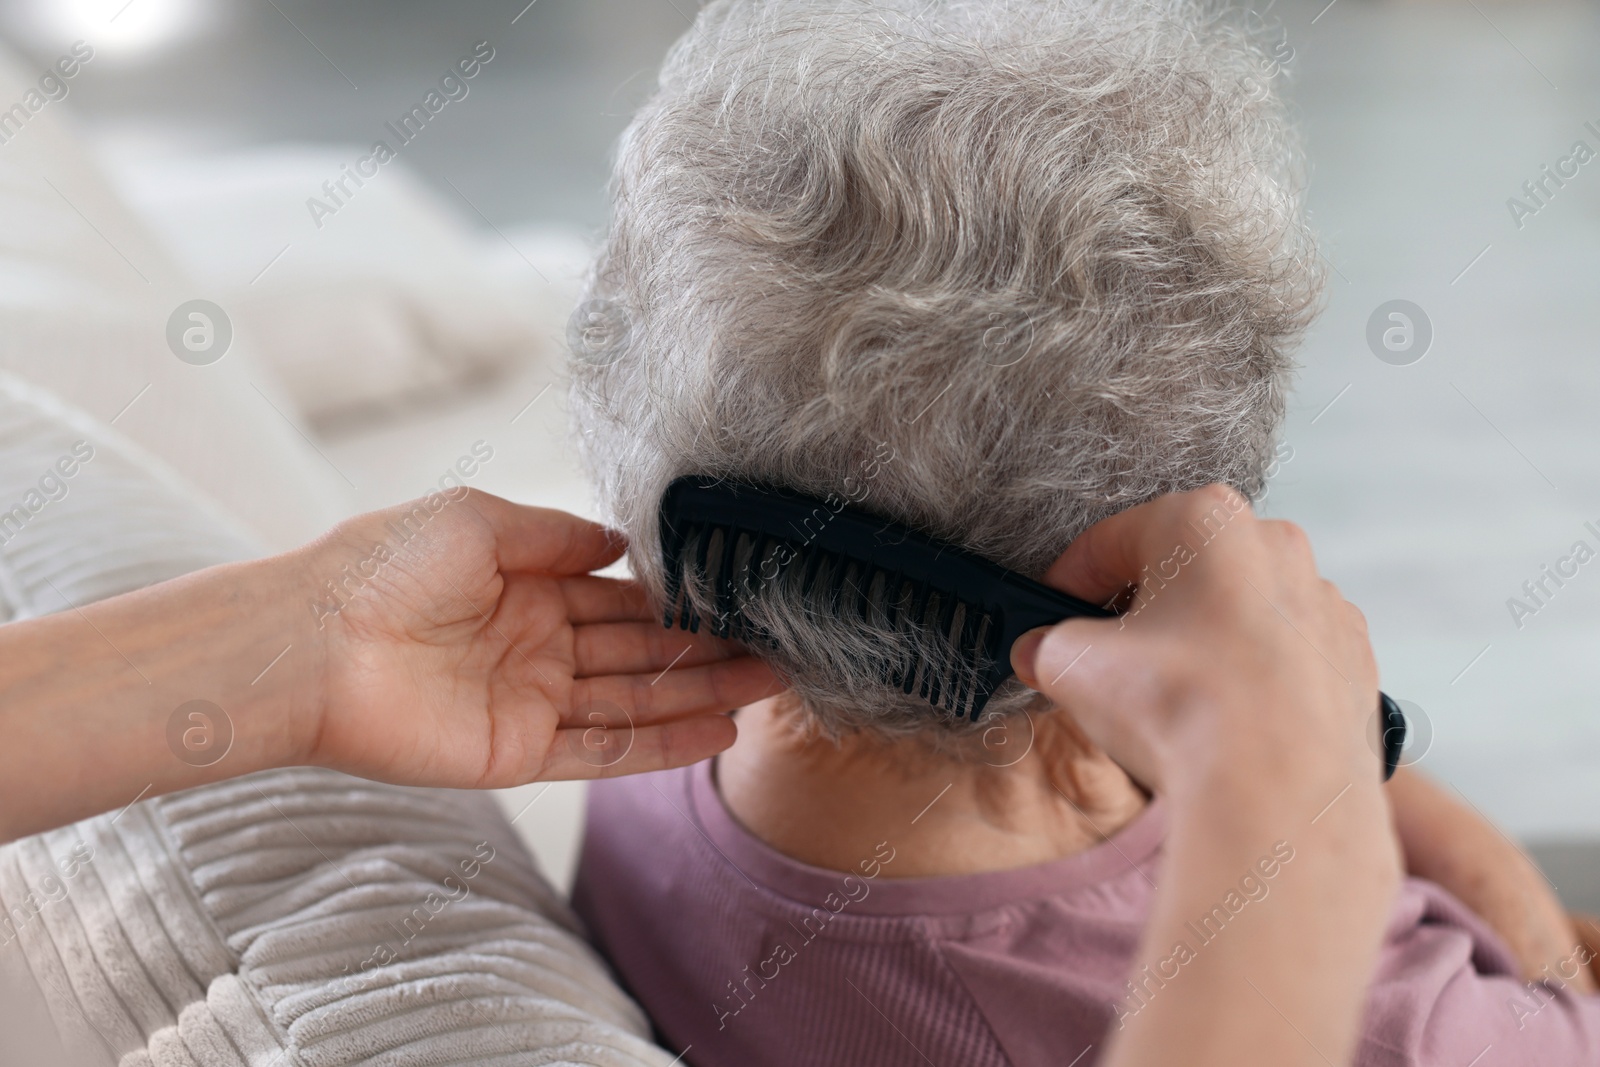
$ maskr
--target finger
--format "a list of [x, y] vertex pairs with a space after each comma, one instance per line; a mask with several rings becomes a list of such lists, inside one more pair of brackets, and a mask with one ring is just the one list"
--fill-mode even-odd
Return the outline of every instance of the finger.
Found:
[[560, 589], [565, 601], [569, 620], [575, 625], [588, 624], [656, 620], [659, 626], [659, 615], [642, 586], [633, 580], [583, 575], [561, 579]]
[[[566, 621], [574, 626], [653, 620], [660, 627], [659, 615], [642, 587], [632, 579], [601, 577], [587, 574], [557, 578], [524, 572], [508, 574], [505, 588], [535, 607], [561, 609]], [[552, 604], [549, 584], [553, 582], [560, 600]]]
[[1258, 528], [1261, 534], [1269, 539], [1279, 550], [1281, 557], [1314, 572], [1316, 568], [1314, 555], [1310, 540], [1302, 527], [1286, 520], [1271, 519], [1259, 521]]
[[[1246, 498], [1227, 486], [1213, 485], [1189, 492], [1169, 494], [1108, 517], [1085, 530], [1051, 566], [1041, 580], [1045, 584], [1093, 602], [1108, 603], [1156, 572], [1170, 580], [1169, 569], [1191, 560], [1229, 525], [1243, 516], [1253, 520]], [[1116, 620], [1078, 619], [1028, 632], [1014, 643], [1011, 653], [1012, 668], [1027, 685], [1060, 701], [1073, 686], [1062, 687], [1062, 678], [1098, 639], [1103, 645], [1126, 626], [1126, 615]], [[1286, 541], [1301, 532], [1285, 523], [1275, 534]]]
[[1179, 544], [1195, 549], [1239, 517], [1248, 514], [1248, 502], [1233, 489], [1214, 484], [1188, 493], [1170, 494], [1120, 512], [1093, 525], [1072, 542], [1041, 579], [1044, 584], [1095, 603], [1106, 603], [1143, 578], [1146, 567], [1171, 559]]
[[529, 571], [550, 574], [582, 574], [609, 565], [621, 556], [627, 545], [621, 534], [602, 525], [558, 510], [520, 505], [477, 490], [469, 490], [463, 501], [489, 522], [495, 533], [498, 563], [504, 571]]
[[1086, 694], [1093, 704], [1103, 704], [1107, 693], [1145, 694], [1152, 685], [1159, 683], [1159, 672], [1151, 669], [1151, 665], [1169, 662], [1162, 643], [1169, 639], [1154, 629], [1124, 626], [1125, 618], [1099, 619], [1081, 617], [1029, 631], [1014, 643], [1011, 656], [1014, 672], [1028, 687], [1047, 696], [1058, 705], [1082, 711]]
[[[727, 749], [736, 739], [737, 729], [731, 718], [724, 714], [710, 714], [631, 730], [619, 738], [612, 730], [598, 749], [593, 744], [592, 731], [576, 728], [558, 730], [538, 776], [538, 780], [567, 780], [607, 778], [673, 768], [699, 762]], [[607, 751], [605, 745], [619, 746], [613, 751]]]
[[1343, 600], [1343, 609], [1354, 633], [1362, 640], [1369, 640], [1370, 634], [1368, 621], [1364, 613], [1355, 604]]
[[1146, 787], [1159, 781], [1159, 766], [1150, 757], [1151, 748], [1142, 716], [1125, 714], [1128, 708], [1146, 708], [1160, 697], [1163, 684], [1160, 672], [1149, 665], [1169, 662], [1168, 649], [1159, 637], [1145, 636], [1130, 647], [1128, 632], [1119, 629], [1119, 620], [1076, 618], [1028, 633], [1013, 649], [1019, 676], [1033, 690], [1045, 695], [1074, 722], [1093, 743]]
[[[1013, 648], [1013, 661], [1022, 663], [1017, 675], [1030, 687], [1061, 703], [1089, 676], [1090, 668], [1098, 665], [1092, 661], [1085, 664], [1097, 640], [1104, 646], [1115, 632], [1117, 622], [1113, 620], [1075, 619], [1049, 627], [1043, 627], [1024, 635], [1027, 645], [1020, 639]], [[1075, 669], [1079, 672], [1077, 677], [1067, 678]]]
[[663, 671], [669, 668], [695, 667], [730, 659], [747, 654], [738, 646], [705, 633], [691, 634], [686, 631], [665, 629], [658, 621], [603, 623], [580, 626], [575, 629], [574, 676], [579, 678], [608, 675], [624, 675]]
[[1010, 661], [1014, 672], [1021, 681], [1030, 688], [1038, 691], [1040, 687], [1036, 665], [1040, 645], [1051, 628], [1046, 626], [1027, 631], [1013, 644], [1010, 655]]
[[[654, 674], [611, 675], [581, 679], [574, 683], [571, 707], [578, 710], [608, 703], [621, 709], [639, 726], [709, 713], [730, 711], [780, 692], [785, 688], [769, 666], [753, 657], [744, 657], [691, 668], [675, 667]], [[575, 720], [562, 725], [579, 725]]]

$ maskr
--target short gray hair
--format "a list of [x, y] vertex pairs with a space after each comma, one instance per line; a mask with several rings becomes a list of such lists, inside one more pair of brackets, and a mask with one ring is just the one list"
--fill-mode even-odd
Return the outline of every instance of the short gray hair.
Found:
[[[1269, 79], [1274, 71], [1261, 35], [1232, 14], [1192, 3], [1127, 0], [724, 0], [708, 5], [667, 57], [657, 90], [624, 133], [615, 168], [613, 222], [574, 322], [571, 405], [603, 511], [629, 535], [633, 570], [659, 599], [664, 589], [656, 516], [664, 486], [690, 472], [860, 499], [865, 507], [1035, 577], [1091, 522], [1167, 492], [1223, 481], [1251, 497], [1260, 493], [1286, 398], [1290, 348], [1310, 319], [1322, 279], [1299, 207], [1299, 153]], [[950, 721], [879, 679], [883, 658], [904, 653], [903, 638], [820, 614], [791, 583], [771, 582], [743, 610], [774, 639], [759, 651], [780, 668], [824, 731], [922, 732]], [[1025, 708], [1032, 695], [1013, 679], [989, 703], [1002, 714]]]

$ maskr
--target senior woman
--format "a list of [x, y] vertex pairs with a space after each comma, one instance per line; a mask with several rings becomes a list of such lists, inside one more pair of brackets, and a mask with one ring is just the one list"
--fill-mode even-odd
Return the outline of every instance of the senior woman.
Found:
[[[1296, 155], [1258, 43], [1238, 21], [1183, 3], [1017, 0], [947, 4], [730, 0], [704, 8], [621, 143], [612, 228], [596, 270], [575, 365], [574, 399], [587, 462], [610, 515], [630, 537], [634, 571], [661, 596], [656, 508], [669, 481], [690, 473], [839, 496], [1079, 595], [1110, 601], [1138, 583], [1138, 599], [1119, 623], [1076, 621], [1016, 653], [1020, 671], [977, 724], [958, 723], [884, 681], [870, 651], [894, 640], [862, 621], [841, 622], [795, 582], [762, 581], [742, 607], [791, 690], [738, 711], [739, 742], [712, 763], [597, 786], [574, 901], [667, 1040], [703, 1065], [1098, 1062], [1188, 1062], [1479, 1064], [1592, 1062], [1600, 1052], [1600, 1014], [1569, 923], [1523, 860], [1489, 830], [1419, 779], [1401, 780], [1392, 800], [1409, 867], [1449, 884], [1410, 880], [1398, 891], [1373, 746], [1375, 674], [1358, 613], [1316, 578], [1304, 537], [1292, 527], [1251, 519], [1240, 497], [1261, 491], [1288, 385], [1289, 349], [1309, 319], [1321, 275], [1299, 211]], [[1303, 980], [1306, 971], [1371, 980], [1368, 991]]]
[[[32, 833], [143, 797], [265, 767], [316, 764], [393, 782], [478, 787], [682, 766], [728, 747], [738, 726], [746, 737], [718, 766], [598, 794], [581, 894], [600, 938], [665, 1035], [695, 1034], [691, 1063], [1332, 1063], [1350, 1058], [1374, 959], [1382, 960], [1357, 1055], [1366, 1063], [1433, 1059], [1476, 1042], [1502, 995], [1520, 994], [1527, 1035], [1497, 1036], [1478, 1062], [1578, 1062], [1595, 1004], [1543, 981], [1571, 930], [1515, 854], [1417, 782], [1382, 793], [1369, 743], [1376, 674], [1359, 616], [1318, 576], [1299, 534], [1253, 517], [1236, 490], [1255, 491], [1282, 400], [1283, 352], [1312, 292], [1271, 106], [1238, 34], [1186, 11], [1007, 4], [932, 9], [716, 5], [697, 24], [624, 150], [618, 217], [580, 348], [579, 403], [605, 496], [630, 530], [643, 583], [594, 577], [622, 548], [599, 526], [473, 493], [352, 519], [315, 544], [271, 559], [219, 566], [57, 615], [0, 625], [0, 839]], [[996, 698], [1007, 746], [952, 729], [850, 669], [849, 636], [779, 597], [763, 609], [793, 642], [770, 652], [794, 690], [778, 699], [770, 667], [706, 637], [667, 636], [654, 622], [653, 506], [677, 470], [764, 477], [819, 491], [870, 468], [873, 505], [1091, 598], [1138, 584], [1142, 607], [1129, 624], [1073, 622], [1027, 639], [1013, 653], [1022, 680]], [[174, 703], [199, 691], [228, 703], [236, 732], [228, 761], [203, 767], [172, 759], [167, 733]], [[601, 767], [581, 756], [587, 709], [603, 700], [631, 713], [637, 726], [629, 759]], [[1392, 915], [1399, 833], [1408, 867], [1432, 869], [1499, 929], [1503, 942], [1439, 889], [1409, 885]], [[1219, 508], [1227, 529], [1172, 578], [1149, 577]], [[422, 508], [432, 516], [374, 571], [372, 552]], [[784, 955], [767, 935], [781, 909], [799, 907]], [[1224, 929], [1187, 955], [1173, 950], [1208, 921]]]

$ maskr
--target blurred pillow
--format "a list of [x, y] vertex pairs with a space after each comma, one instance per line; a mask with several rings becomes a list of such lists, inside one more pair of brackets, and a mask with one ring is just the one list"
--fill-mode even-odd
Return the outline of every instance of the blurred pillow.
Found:
[[[0, 1064], [94, 1064], [106, 1067], [241, 1067], [267, 1065], [591, 1064], [597, 1067], [670, 1067], [679, 1060], [650, 1043], [649, 1022], [586, 941], [577, 919], [539, 870], [488, 793], [394, 787], [309, 767], [247, 776], [164, 796], [0, 846]], [[0, 622], [56, 611], [254, 553], [254, 546], [177, 477], [109, 429], [7, 375], [0, 376]]]
[[250, 533], [217, 509], [173, 471], [112, 428], [60, 403], [56, 397], [0, 370], [0, 623], [41, 615], [120, 594], [218, 563], [262, 555], [262, 547]]
[[[205, 281], [274, 368], [306, 418], [324, 426], [381, 416], [495, 379], [511, 368], [532, 359], [552, 358], [564, 324], [564, 310], [555, 317], [495, 269], [483, 238], [453, 209], [407, 170], [402, 159], [389, 161], [364, 180], [350, 175], [364, 149], [287, 145], [217, 155], [183, 157], [108, 144], [101, 153], [123, 195], [178, 256], [188, 273]], [[546, 289], [536, 266], [524, 262], [522, 272]]]
[[[269, 547], [287, 547], [313, 537], [348, 512], [348, 486], [292, 424], [294, 409], [268, 371], [253, 362], [247, 344], [237, 338], [218, 361], [202, 367], [180, 360], [168, 340], [168, 324], [182, 303], [212, 294], [197, 290], [150, 232], [130, 213], [83, 150], [69, 119], [70, 95], [6, 126], [0, 150], [0, 366], [35, 382], [117, 429], [177, 469], [255, 531]], [[11, 57], [0, 48], [0, 111], [35, 89], [44, 65]], [[93, 76], [93, 63], [77, 77]]]

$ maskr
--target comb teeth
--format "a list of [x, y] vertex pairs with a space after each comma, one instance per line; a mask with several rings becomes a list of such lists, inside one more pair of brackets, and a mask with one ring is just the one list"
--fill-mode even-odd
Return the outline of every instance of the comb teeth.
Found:
[[834, 498], [831, 503], [784, 491], [690, 476], [671, 483], [660, 505], [660, 535], [665, 573], [664, 625], [697, 632], [704, 621], [714, 635], [776, 646], [775, 639], [751, 621], [745, 612], [763, 585], [778, 581], [797, 592], [813, 612], [875, 630], [890, 629], [940, 646], [940, 654], [895, 661], [885, 652], [883, 683], [914, 693], [949, 716], [977, 720], [986, 701], [1010, 673], [1008, 655], [1011, 644], [1027, 629], [1077, 615], [1104, 617], [1112, 613], [1061, 594], [965, 551], [850, 507]]
[[[954, 716], [972, 719], [994, 687], [985, 685], [974, 661], [982, 661], [986, 650], [979, 644], [981, 611], [950, 594], [881, 567], [845, 558], [782, 538], [721, 525], [696, 523], [678, 528], [676, 536], [662, 541], [671, 562], [667, 568], [665, 626], [697, 632], [703, 624], [715, 636], [745, 640], [771, 639], [755, 630], [742, 611], [760, 586], [793, 571], [803, 599], [830, 616], [940, 639], [968, 669], [938, 671], [927, 659], [886, 666], [885, 681]], [[690, 590], [711, 596], [708, 604], [696, 605]]]
[[[668, 567], [665, 626], [697, 632], [703, 623], [715, 636], [756, 641], [767, 636], [756, 632], [742, 611], [760, 586], [794, 570], [803, 599], [828, 615], [942, 640], [969, 669], [937, 670], [932, 662], [920, 659], [886, 668], [886, 681], [957, 718], [973, 718], [991, 692], [972, 663], [984, 659], [985, 648], [978, 644], [981, 611], [952, 595], [887, 570], [782, 540], [724, 526], [697, 523], [683, 530], [672, 547], [681, 564]], [[698, 607], [689, 593], [694, 588], [710, 594], [711, 602]]]

